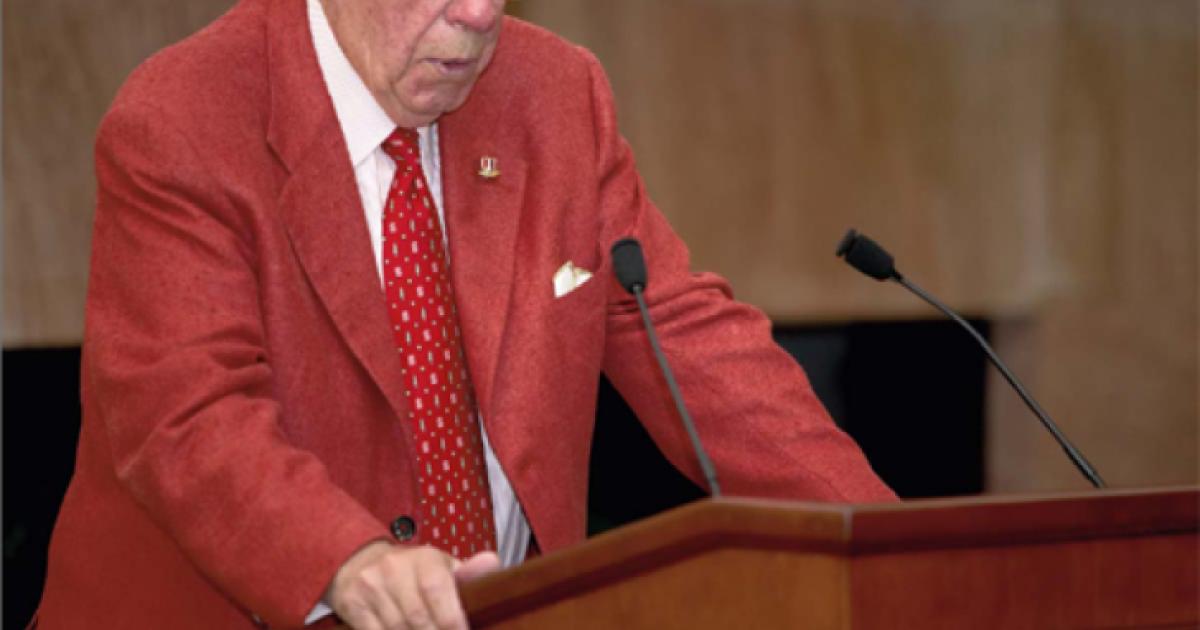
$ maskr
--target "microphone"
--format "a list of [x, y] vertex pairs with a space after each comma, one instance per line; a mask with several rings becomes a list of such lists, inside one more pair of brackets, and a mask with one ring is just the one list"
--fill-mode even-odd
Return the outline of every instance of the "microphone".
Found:
[[849, 264], [862, 273], [878, 280], [883, 281], [893, 278], [900, 280], [901, 276], [895, 269], [893, 257], [874, 241], [852, 229], [846, 233], [837, 248], [836, 255], [845, 259]]
[[645, 328], [654, 354], [664, 376], [682, 422], [689, 436], [702, 472], [708, 484], [711, 496], [715, 498], [720, 497], [721, 493], [715, 470], [704, 448], [694, 424], [687, 410], [672, 371], [659, 344], [644, 296], [644, 291], [647, 285], [647, 271], [640, 243], [635, 238], [624, 238], [615, 242], [611, 249], [614, 273], [622, 287], [636, 298]]
[[957, 313], [915, 284], [905, 278], [895, 267], [893, 257], [877, 243], [851, 228], [841, 240], [835, 254], [864, 274], [881, 281], [894, 280], [962, 326], [980, 345], [992, 363], [1001, 373], [1054, 438], [1080, 472], [1097, 488], [1107, 487], [1098, 473], [1084, 457], [1071, 443], [994, 351], [981, 334]]
[[637, 296], [645, 289], [647, 282], [647, 272], [639, 241], [633, 238], [625, 238], [615, 242], [611, 249], [614, 272], [621, 286], [628, 292]]

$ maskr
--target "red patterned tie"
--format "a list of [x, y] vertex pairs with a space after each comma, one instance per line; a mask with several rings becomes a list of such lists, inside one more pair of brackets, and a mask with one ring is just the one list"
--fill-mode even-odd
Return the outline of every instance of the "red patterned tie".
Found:
[[494, 550], [493, 518], [480, 431], [475, 419], [473, 390], [466, 369], [438, 215], [421, 166], [418, 135], [412, 130], [398, 129], [383, 143], [383, 150], [395, 161], [397, 169], [383, 211], [383, 270], [385, 278], [385, 293], [395, 340], [401, 358], [417, 456], [421, 506], [418, 538], [461, 559], [483, 550]]

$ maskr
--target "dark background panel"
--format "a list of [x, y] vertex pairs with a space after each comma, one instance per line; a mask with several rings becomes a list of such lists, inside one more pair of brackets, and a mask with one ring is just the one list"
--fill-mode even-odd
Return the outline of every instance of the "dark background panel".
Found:
[[3, 351], [3, 628], [21, 628], [31, 616], [40, 595], [45, 575], [45, 556], [53, 523], [72, 471], [80, 424], [79, 372], [80, 350], [75, 348]]
[[[778, 329], [775, 339], [804, 365], [814, 387], [836, 421], [857, 440], [880, 476], [904, 498], [973, 494], [982, 491], [984, 358], [954, 324], [939, 322], [902, 322]], [[34, 610], [44, 581], [46, 548], [55, 517], [71, 473], [79, 430], [79, 348], [3, 351], [3, 424], [4, 627], [22, 627]], [[702, 491], [668, 464], [616, 391], [602, 380], [599, 398], [589, 492], [589, 533], [594, 534], [704, 496]]]
[[[902, 497], [909, 498], [978, 494], [983, 490], [983, 431], [985, 359], [969, 337], [953, 323], [936, 321], [862, 324], [776, 329], [775, 339], [804, 366], [814, 388], [837, 423], [859, 443], [878, 474]], [[594, 533], [644, 517], [703, 496], [702, 491], [668, 464], [617, 392], [604, 380], [601, 385], [591, 468], [589, 530]], [[987, 323], [972, 322], [986, 334]]]

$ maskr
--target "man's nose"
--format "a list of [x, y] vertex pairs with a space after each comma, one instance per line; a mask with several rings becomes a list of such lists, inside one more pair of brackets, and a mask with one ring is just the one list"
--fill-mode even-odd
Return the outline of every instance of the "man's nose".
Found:
[[446, 18], [450, 24], [469, 30], [480, 32], [486, 32], [493, 28], [503, 12], [504, 0], [452, 0], [447, 9]]

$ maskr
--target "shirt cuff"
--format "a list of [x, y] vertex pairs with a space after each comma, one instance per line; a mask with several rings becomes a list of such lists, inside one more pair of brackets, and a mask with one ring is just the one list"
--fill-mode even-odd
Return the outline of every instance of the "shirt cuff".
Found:
[[316, 604], [310, 613], [306, 617], [304, 622], [306, 626], [310, 625], [333, 613], [333, 611], [329, 605], [323, 601]]

